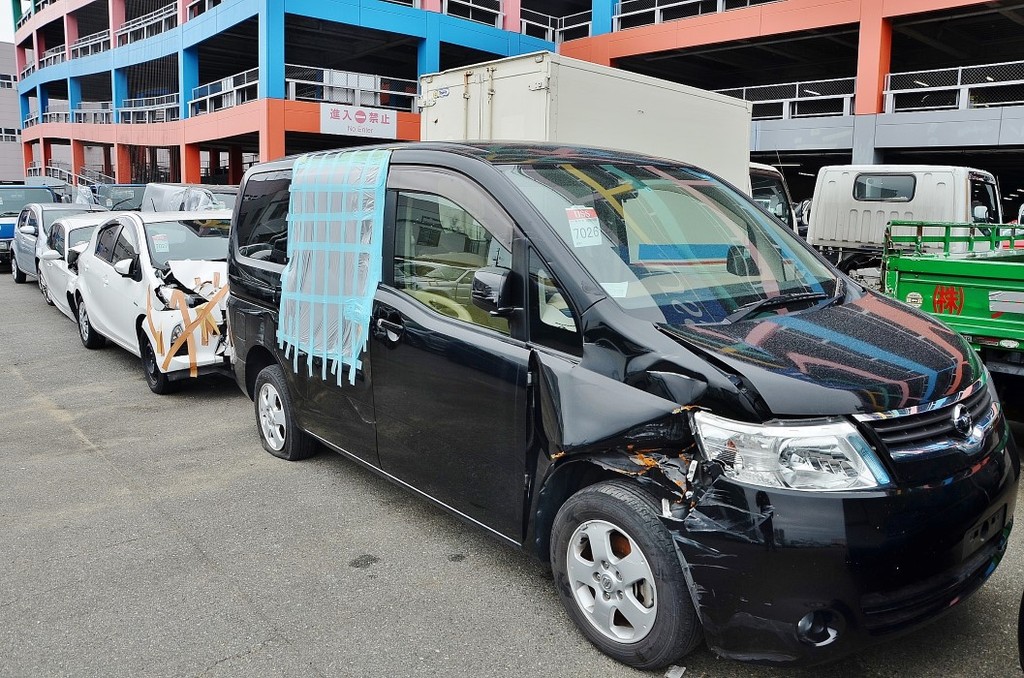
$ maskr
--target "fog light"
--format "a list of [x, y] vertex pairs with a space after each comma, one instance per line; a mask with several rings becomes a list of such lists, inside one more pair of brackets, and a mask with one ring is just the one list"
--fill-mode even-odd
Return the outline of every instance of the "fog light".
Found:
[[807, 613], [797, 624], [797, 636], [801, 641], [816, 647], [827, 646], [835, 641], [845, 627], [845, 623], [843, 617], [837, 613], [826, 609]]

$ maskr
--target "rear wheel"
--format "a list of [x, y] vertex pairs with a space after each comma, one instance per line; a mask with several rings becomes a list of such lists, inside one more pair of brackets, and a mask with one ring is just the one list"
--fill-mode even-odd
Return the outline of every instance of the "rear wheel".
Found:
[[92, 326], [89, 318], [88, 313], [84, 299], [79, 298], [77, 305], [77, 315], [80, 338], [85, 348], [94, 349], [102, 348], [106, 342], [105, 338], [98, 334]]
[[283, 369], [278, 365], [270, 365], [262, 370], [256, 378], [254, 404], [260, 438], [264, 448], [273, 455], [288, 460], [300, 460], [314, 455], [318, 450], [316, 441], [295, 425], [293, 405], [288, 389]]
[[693, 606], [671, 535], [659, 519], [654, 499], [636, 485], [621, 481], [607, 481], [585, 488], [574, 495], [559, 510], [553, 525], [550, 556], [556, 587], [566, 611], [589, 641], [611, 657], [627, 665], [646, 670], [661, 668], [675, 662], [698, 647], [702, 640], [702, 629]]
[[26, 277], [25, 273], [21, 271], [17, 263], [17, 259], [12, 252], [11, 261], [11, 269], [14, 282], [18, 284], [22, 284], [26, 282]]
[[36, 267], [36, 275], [39, 288], [47, 304], [53, 306], [54, 303], [50, 295], [48, 287], [41, 272], [40, 264], [37, 260]]
[[151, 342], [144, 332], [139, 332], [140, 353], [147, 384], [152, 392], [159, 395], [165, 395], [176, 391], [178, 387], [178, 382], [172, 381], [167, 374], [161, 371], [158, 364], [158, 360]]

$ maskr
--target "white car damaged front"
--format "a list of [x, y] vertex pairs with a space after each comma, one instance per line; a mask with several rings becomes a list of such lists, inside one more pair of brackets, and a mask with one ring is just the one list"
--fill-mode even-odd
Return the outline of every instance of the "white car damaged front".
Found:
[[147, 291], [146, 313], [142, 328], [151, 343], [155, 365], [146, 365], [147, 371], [154, 366], [171, 379], [187, 376], [196, 377], [209, 368], [224, 368], [230, 356], [225, 324], [227, 291], [226, 261], [167, 261], [168, 268], [155, 271], [162, 284]]

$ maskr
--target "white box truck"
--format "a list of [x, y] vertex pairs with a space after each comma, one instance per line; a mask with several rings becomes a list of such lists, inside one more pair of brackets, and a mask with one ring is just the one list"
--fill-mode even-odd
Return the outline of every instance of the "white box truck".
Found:
[[538, 52], [422, 76], [420, 83], [421, 140], [432, 141], [489, 140], [547, 142], [590, 145], [663, 157], [692, 164], [712, 172], [750, 193], [749, 160], [751, 106], [748, 102], [716, 93], [571, 58], [549, 52]]
[[[826, 254], [843, 270], [871, 285], [876, 283], [888, 223], [893, 220], [965, 224], [962, 228], [953, 230], [953, 236], [967, 236], [971, 229], [966, 224], [998, 224], [1002, 222], [1001, 201], [995, 177], [989, 172], [968, 167], [928, 165], [840, 165], [824, 167], [819, 171], [811, 203], [807, 240]], [[941, 228], [924, 229], [930, 235], [941, 233]], [[953, 249], [964, 249], [966, 245], [958, 242]]]

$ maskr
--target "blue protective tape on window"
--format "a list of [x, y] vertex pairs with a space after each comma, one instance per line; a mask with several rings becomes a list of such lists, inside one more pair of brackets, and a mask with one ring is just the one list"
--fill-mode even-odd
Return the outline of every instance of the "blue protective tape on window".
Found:
[[320, 377], [326, 381], [329, 372], [341, 384], [344, 371], [338, 365], [348, 366], [348, 381], [354, 384], [368, 336], [374, 293], [381, 279], [382, 264], [383, 215], [390, 150], [366, 150], [362, 151], [334, 151], [303, 156], [297, 159], [293, 167], [288, 218], [287, 263], [281, 275], [282, 288], [277, 336], [278, 344], [292, 362], [293, 371], [299, 372], [299, 355], [304, 355], [307, 370], [313, 374], [313, 358], [321, 358]]

